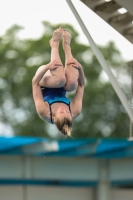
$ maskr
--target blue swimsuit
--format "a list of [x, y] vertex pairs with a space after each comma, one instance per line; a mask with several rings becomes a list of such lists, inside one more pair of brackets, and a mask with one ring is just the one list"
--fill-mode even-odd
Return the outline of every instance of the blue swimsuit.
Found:
[[58, 102], [63, 103], [67, 105], [68, 105], [70, 113], [71, 113], [70, 105], [70, 101], [66, 96], [66, 90], [63, 89], [65, 88], [49, 88], [41, 87], [44, 101], [47, 102], [48, 102], [50, 110], [50, 119], [52, 124], [54, 124], [52, 118], [52, 111], [51, 106], [53, 103], [57, 103]]

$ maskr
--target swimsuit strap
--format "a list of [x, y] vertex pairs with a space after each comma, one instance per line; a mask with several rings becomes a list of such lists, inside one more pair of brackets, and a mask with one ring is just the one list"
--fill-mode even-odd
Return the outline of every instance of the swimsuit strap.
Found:
[[50, 112], [50, 119], [52, 124], [55, 124], [53, 122], [52, 115], [52, 111], [51, 104], [49, 104]]

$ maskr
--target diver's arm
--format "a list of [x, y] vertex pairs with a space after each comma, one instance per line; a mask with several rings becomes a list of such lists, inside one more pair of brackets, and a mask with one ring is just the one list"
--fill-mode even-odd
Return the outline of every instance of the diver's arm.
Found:
[[44, 65], [40, 67], [39, 68], [36, 73], [34, 77], [33, 78], [32, 82], [34, 82], [34, 84], [39, 84], [40, 81], [44, 75], [48, 70], [52, 71], [59, 67], [60, 65], [61, 67], [61, 64], [55, 60], [52, 61], [46, 65]]

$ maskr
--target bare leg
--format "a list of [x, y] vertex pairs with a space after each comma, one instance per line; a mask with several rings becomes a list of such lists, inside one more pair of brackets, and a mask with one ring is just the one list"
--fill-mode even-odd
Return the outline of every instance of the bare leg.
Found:
[[[61, 63], [62, 66], [60, 66], [51, 73], [49, 69], [44, 75], [39, 84], [41, 85], [39, 86], [42, 86], [50, 88], [58, 88], [62, 87], [66, 84], [66, 80], [64, 68], [61, 61], [59, 54], [59, 45], [61, 37], [62, 37], [63, 30], [61, 27], [59, 28], [58, 29], [54, 31], [53, 35], [50, 41], [51, 51], [51, 61], [56, 60], [56, 61]], [[40, 68], [39, 70], [41, 70]]]
[[79, 75], [79, 73], [77, 69], [76, 69], [71, 65], [67, 65], [67, 62], [72, 58], [73, 58], [70, 45], [71, 40], [71, 36], [67, 31], [63, 31], [62, 37], [63, 39], [63, 47], [65, 54], [66, 61], [65, 62], [65, 69], [66, 81], [66, 85], [64, 87], [65, 90], [68, 91], [72, 91], [76, 89], [77, 87], [77, 83], [79, 82], [77, 82]]

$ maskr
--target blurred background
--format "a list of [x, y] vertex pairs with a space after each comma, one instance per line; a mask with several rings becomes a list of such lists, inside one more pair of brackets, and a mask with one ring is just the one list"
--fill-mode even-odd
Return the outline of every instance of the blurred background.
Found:
[[[111, 141], [112, 147], [114, 139], [127, 142], [130, 130], [130, 121], [128, 116], [120, 101], [110, 83], [109, 79], [106, 74], [102, 69], [79, 25], [65, 0], [61, 1], [25, 0], [21, 1], [13, 0], [0, 1], [1, 5], [0, 20], [0, 119], [0, 123], [1, 159], [3, 174], [6, 174], [8, 169], [10, 175], [6, 177], [9, 186], [10, 178], [14, 179], [14, 176], [9, 176], [14, 172], [11, 170], [20, 168], [9, 167], [11, 163], [16, 162], [15, 166], [20, 165], [23, 173], [27, 173], [27, 167], [23, 168], [24, 163], [31, 163], [27, 166], [33, 167], [32, 159], [38, 154], [38, 151], [33, 152], [17, 149], [19, 145], [31, 145], [30, 139], [34, 138], [36, 143], [44, 143], [44, 139], [51, 141], [56, 141], [58, 146], [57, 150], [61, 149], [58, 141], [62, 141], [63, 146], [67, 145], [70, 147], [71, 141], [74, 146], [74, 141], [67, 137], [62, 136], [54, 126], [43, 122], [37, 115], [32, 95], [32, 79], [38, 67], [50, 61], [50, 48], [49, 41], [54, 30], [62, 25], [72, 36], [71, 46], [73, 55], [82, 65], [84, 70], [87, 82], [85, 88], [82, 113], [74, 121], [73, 126], [72, 137], [77, 141], [90, 141], [94, 139], [95, 148], [90, 147], [88, 143], [87, 150], [90, 156], [90, 151], [96, 151], [99, 141]], [[120, 32], [128, 23], [133, 24], [133, 10], [127, 10], [122, 13], [118, 10], [124, 6], [116, 1], [107, 1], [101, 0], [93, 1], [89, 1], [72, 0], [73, 4], [84, 22], [88, 30], [104, 56], [118, 82], [119, 85], [125, 94], [129, 102], [131, 98], [131, 79], [130, 64], [133, 59], [132, 30], [129, 38]], [[52, 158], [47, 155], [47, 159], [44, 160], [50, 171], [49, 162], [53, 165], [53, 169], [62, 165], [65, 161], [63, 156], [61, 161], [58, 157]], [[88, 190], [79, 189], [88, 196], [81, 199], [93, 199], [102, 200], [106, 199], [106, 195], [98, 198], [93, 194], [95, 190], [90, 192], [93, 197], [89, 198]], [[108, 172], [108, 163], [101, 161], [104, 157], [99, 160], [94, 160], [94, 165], [90, 166], [90, 172], [96, 164], [101, 167], [102, 164]], [[109, 18], [117, 17], [126, 20], [114, 25], [109, 24], [107, 20]], [[28, 196], [23, 186], [23, 190], [25, 191], [20, 199], [27, 200], [37, 198]], [[62, 44], [60, 45], [60, 54], [63, 64], [65, 60]], [[34, 149], [40, 148], [41, 156], [46, 156], [42, 149], [41, 144], [38, 148], [35, 144]], [[26, 177], [35, 179], [33, 175], [28, 176], [18, 175], [19, 179]], [[2, 175], [0, 181], [3, 188], [5, 175]], [[67, 95], [73, 101], [74, 92], [72, 92]], [[131, 178], [131, 184], [124, 186], [132, 189], [133, 183]], [[15, 158], [16, 153], [20, 154], [17, 164]], [[88, 156], [87, 160], [83, 161], [85, 167], [87, 162], [91, 163]], [[12, 145], [7, 150], [5, 147], [7, 143]], [[73, 166], [73, 161], [69, 159], [69, 166]], [[72, 173], [78, 173], [79, 169], [75, 170], [74, 166]], [[17, 144], [17, 137], [23, 141]], [[48, 197], [43, 199], [54, 199], [54, 193], [52, 197]], [[132, 161], [125, 167], [133, 166]], [[13, 146], [11, 138], [15, 138], [14, 142], [15, 146]], [[130, 5], [131, 0], [128, 0], [129, 7], [133, 7]], [[81, 155], [77, 153], [72, 157], [76, 160], [75, 155]], [[47, 179], [53, 180], [52, 175]], [[123, 171], [121, 171], [120, 176], [126, 168], [123, 167]], [[123, 17], [130, 13], [131, 16]], [[120, 158], [125, 158], [123, 153]], [[6, 153], [9, 157], [3, 157]], [[94, 173], [98, 173], [99, 167]], [[82, 154], [83, 158], [87, 154]], [[119, 162], [117, 166], [122, 166]], [[80, 169], [84, 169], [81, 164]], [[4, 141], [2, 138], [9, 139]], [[70, 167], [67, 173], [71, 171]], [[41, 141], [36, 140], [38, 137]], [[51, 186], [54, 187], [53, 181]], [[77, 160], [77, 164], [81, 163]], [[17, 185], [17, 181], [13, 184]], [[105, 142], [102, 148], [104, 149]], [[127, 162], [122, 160], [122, 163]], [[77, 197], [72, 198], [77, 200]], [[3, 200], [5, 193], [3, 193]]]
[[[65, 1], [51, 1], [45, 2], [40, 0], [39, 1], [13, 1], [3, 1], [1, 5], [0, 22], [1, 24], [0, 35], [0, 64], [1, 68], [0, 79], [0, 91], [1, 95], [0, 104], [0, 135], [14, 135], [37, 136], [56, 138], [65, 138], [60, 134], [58, 133], [54, 127], [45, 123], [37, 116], [32, 96], [31, 80], [39, 66], [48, 63], [50, 59], [50, 50], [49, 41], [52, 35], [53, 31], [61, 25], [72, 34], [72, 40], [71, 44], [73, 55], [83, 66], [87, 81], [83, 103], [83, 110], [81, 115], [74, 121], [73, 132], [73, 138], [88, 137], [128, 137], [129, 129], [129, 119], [113, 89], [107, 76], [102, 69], [91, 49], [87, 40], [81, 30], [74, 16]], [[74, 4], [93, 38], [98, 45], [114, 74], [120, 86], [125, 93], [128, 99], [130, 98], [130, 79], [128, 63], [132, 60], [132, 52], [133, 48], [132, 44], [87, 7], [87, 6], [80, 1], [75, 1]], [[62, 45], [60, 45], [60, 55], [63, 62], [64, 62], [64, 53], [62, 50]], [[70, 99], [73, 99], [73, 94], [69, 94]]]

